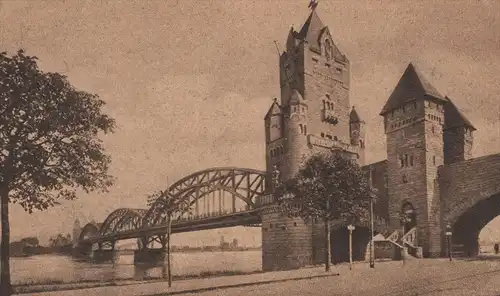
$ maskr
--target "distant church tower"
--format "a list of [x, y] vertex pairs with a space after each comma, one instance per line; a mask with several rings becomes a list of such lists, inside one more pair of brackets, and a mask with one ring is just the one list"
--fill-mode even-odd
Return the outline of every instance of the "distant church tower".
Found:
[[73, 247], [75, 247], [77, 245], [80, 234], [82, 229], [81, 226], [80, 222], [78, 218], [76, 218], [74, 222], [73, 228], [72, 239]]
[[[267, 187], [272, 192], [272, 176], [285, 180], [294, 176], [298, 171], [305, 158], [313, 153], [324, 151], [340, 151], [349, 155], [364, 165], [365, 133], [364, 123], [355, 109], [350, 106], [349, 99], [350, 77], [350, 64], [346, 56], [340, 52], [333, 40], [329, 29], [319, 18], [314, 5], [308, 18], [299, 32], [291, 28], [286, 41], [286, 51], [280, 54], [279, 62], [281, 97], [280, 101], [275, 99], [265, 117], [266, 153], [266, 165], [268, 174]], [[301, 218], [293, 219], [285, 217], [270, 207], [265, 209], [262, 215], [262, 226], [263, 270], [270, 270], [295, 268], [316, 262], [322, 262], [324, 258], [323, 225], [305, 224]]]

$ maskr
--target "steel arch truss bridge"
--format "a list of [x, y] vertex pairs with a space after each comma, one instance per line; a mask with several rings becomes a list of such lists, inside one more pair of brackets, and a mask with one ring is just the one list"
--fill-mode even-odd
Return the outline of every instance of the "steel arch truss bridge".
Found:
[[[179, 180], [167, 189], [166, 193], [176, 207], [172, 220], [172, 233], [184, 232], [244, 225], [254, 225], [260, 223], [260, 212], [258, 199], [265, 194], [265, 172], [256, 170], [239, 168], [213, 168], [194, 173]], [[102, 224], [87, 224], [82, 230], [79, 240], [79, 244], [85, 244], [113, 242], [124, 239], [139, 238], [143, 245], [150, 243], [150, 240], [159, 240], [163, 242], [163, 237], [167, 230], [167, 216], [166, 205], [159, 199], [148, 209], [131, 209], [127, 208], [117, 209], [108, 216]]]

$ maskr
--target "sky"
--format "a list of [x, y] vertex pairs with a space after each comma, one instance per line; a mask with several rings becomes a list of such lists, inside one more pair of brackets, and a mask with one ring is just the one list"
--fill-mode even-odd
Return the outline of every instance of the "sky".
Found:
[[[117, 181], [107, 194], [80, 194], [78, 199], [46, 211], [29, 214], [16, 205], [11, 206], [12, 240], [35, 234], [44, 242], [59, 232], [71, 232], [74, 219], [101, 221], [115, 209], [125, 207], [144, 208], [147, 195], [195, 171], [216, 166], [234, 166], [261, 169], [265, 168], [264, 116], [274, 97], [279, 97], [278, 59], [274, 39], [282, 50], [291, 25], [298, 30], [309, 14], [308, 0], [255, 1], [193, 0], [151, 1], [137, 0], [117, 1], [0, 0], [0, 50], [12, 53], [21, 48], [38, 57], [42, 70], [62, 72], [79, 89], [98, 94], [107, 104], [105, 111], [117, 120], [118, 128], [114, 134], [103, 138], [107, 150], [113, 158], [111, 170]], [[317, 9], [319, 16], [328, 27], [337, 45], [351, 60], [351, 101], [367, 124], [367, 162], [385, 160], [385, 138], [382, 118], [378, 114], [409, 62], [413, 62], [440, 92], [449, 95], [477, 129], [473, 155], [478, 156], [500, 152], [500, 139], [498, 98], [500, 91], [500, 1], [490, 0], [439, 1], [387, 0], [328, 1], [321, 0]], [[175, 235], [172, 243], [196, 245], [218, 243], [221, 234], [229, 240], [236, 236], [242, 245], [260, 245], [260, 229], [233, 228], [229, 229]], [[482, 233], [500, 236], [500, 218], [492, 222]]]

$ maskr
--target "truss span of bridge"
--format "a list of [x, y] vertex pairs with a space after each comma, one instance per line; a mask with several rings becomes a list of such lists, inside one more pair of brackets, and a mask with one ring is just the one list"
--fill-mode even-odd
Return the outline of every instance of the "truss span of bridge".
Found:
[[[251, 169], [237, 168], [214, 168], [196, 172], [177, 181], [168, 188], [167, 192], [179, 207], [172, 219], [172, 233], [177, 233], [236, 226], [257, 225], [261, 223], [261, 217], [260, 210], [265, 198], [265, 172]], [[157, 201], [148, 209], [136, 209], [124, 208], [115, 210], [101, 223], [89, 223], [82, 229], [79, 239], [80, 244], [96, 243], [162, 235], [167, 232], [167, 216], [161, 201]]]

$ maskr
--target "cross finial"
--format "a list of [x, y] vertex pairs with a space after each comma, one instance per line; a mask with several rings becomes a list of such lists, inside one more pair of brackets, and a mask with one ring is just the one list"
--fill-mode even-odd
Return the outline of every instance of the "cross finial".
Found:
[[308, 6], [309, 9], [310, 7], [313, 11], [317, 6], [318, 4], [318, 0], [310, 0], [310, 2]]

